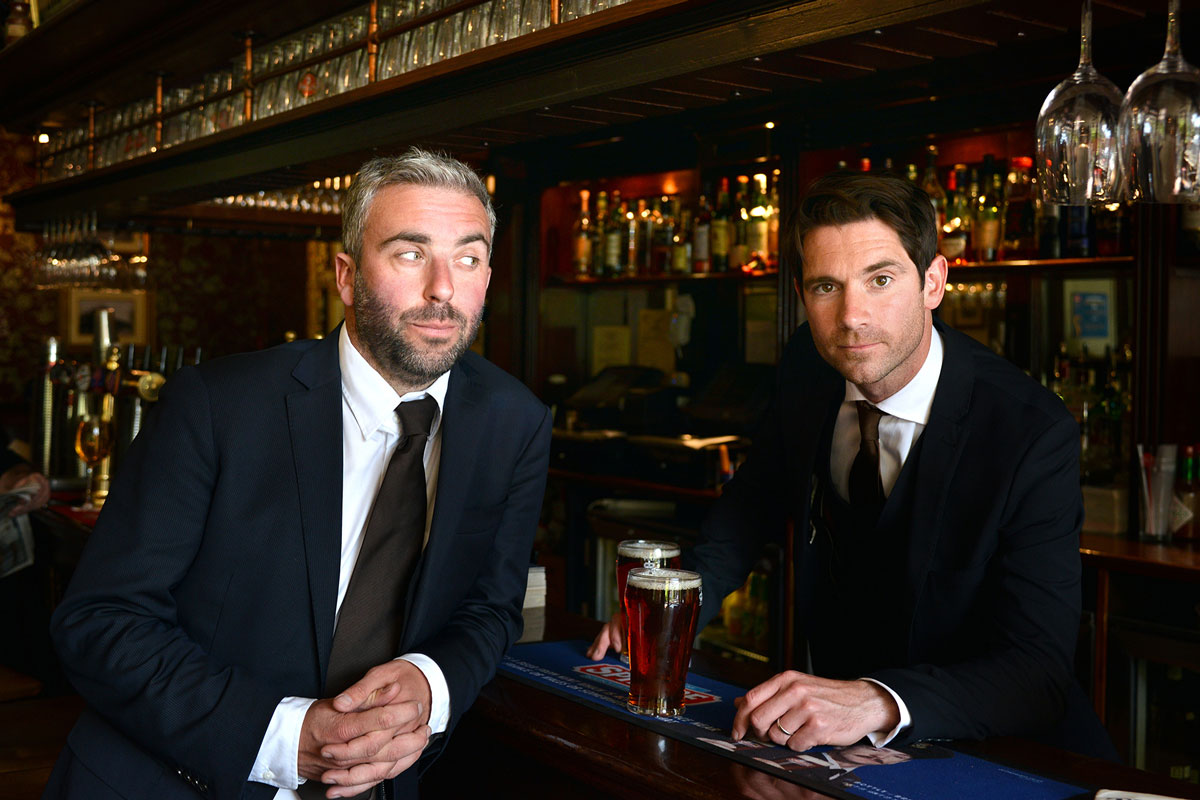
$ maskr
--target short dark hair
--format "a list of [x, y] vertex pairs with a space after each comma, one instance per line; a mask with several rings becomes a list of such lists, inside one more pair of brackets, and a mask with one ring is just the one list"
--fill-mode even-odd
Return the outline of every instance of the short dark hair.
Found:
[[914, 263], [923, 282], [927, 269], [937, 254], [937, 220], [930, 198], [920, 187], [898, 176], [877, 172], [870, 173], [839, 170], [816, 179], [808, 188], [800, 202], [789, 234], [798, 257], [796, 278], [800, 279], [803, 260], [803, 239], [814, 229], [826, 226], [839, 226], [870, 219], [878, 219], [896, 232], [908, 256]]

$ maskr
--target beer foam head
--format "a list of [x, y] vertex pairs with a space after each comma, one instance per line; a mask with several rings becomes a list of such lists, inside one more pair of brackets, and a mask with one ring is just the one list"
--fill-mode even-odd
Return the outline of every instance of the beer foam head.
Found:
[[701, 576], [697, 573], [684, 570], [661, 568], [639, 568], [630, 571], [627, 585], [649, 590], [680, 590], [699, 589], [701, 585]]
[[672, 558], [680, 556], [680, 547], [672, 542], [640, 540], [624, 540], [618, 544], [618, 555], [644, 560], [649, 559]]

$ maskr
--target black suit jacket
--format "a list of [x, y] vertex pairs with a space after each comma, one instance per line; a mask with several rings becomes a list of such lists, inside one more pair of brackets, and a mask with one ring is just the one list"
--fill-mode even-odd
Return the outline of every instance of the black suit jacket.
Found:
[[[270, 798], [275, 788], [246, 781], [272, 713], [283, 696], [320, 697], [332, 642], [341, 538], [341, 385], [336, 332], [328, 337], [220, 360], [176, 373], [128, 454], [51, 628], [68, 677], [90, 705], [72, 734], [46, 796], [154, 798], [215, 797]], [[543, 496], [551, 428], [549, 412], [522, 384], [470, 352], [451, 371], [442, 420], [442, 454], [431, 533], [411, 592], [401, 652], [424, 652], [440, 666], [449, 687], [452, 729], [521, 630], [521, 609], [531, 547]], [[416, 786], [415, 769], [398, 778], [400, 797]], [[426, 751], [432, 757], [445, 742], [440, 736]]]
[[[1112, 747], [1072, 676], [1081, 605], [1079, 535], [1083, 515], [1078, 463], [1079, 428], [1060, 400], [999, 356], [938, 322], [944, 345], [944, 363], [916, 462], [914, 512], [908, 530], [909, 544], [900, 569], [902, 589], [890, 611], [904, 628], [903, 655], [891, 666], [868, 673], [899, 693], [914, 721], [895, 743], [931, 738], [979, 738], [1004, 734], [1033, 736], [1096, 755], [1111, 756]], [[791, 340], [780, 363], [778, 391], [748, 458], [705, 521], [694, 559], [706, 582], [702, 623], [716, 614], [722, 598], [741, 584], [768, 537], [781, 536], [789, 519], [794, 525], [797, 620], [802, 632], [816, 614], [836, 613], [816, 591], [820, 552], [809, 516], [814, 492], [813, 473], [829, 463], [828, 434], [844, 396], [845, 379], [819, 357], [806, 325]], [[843, 624], [847, 636], [854, 635], [854, 619]]]

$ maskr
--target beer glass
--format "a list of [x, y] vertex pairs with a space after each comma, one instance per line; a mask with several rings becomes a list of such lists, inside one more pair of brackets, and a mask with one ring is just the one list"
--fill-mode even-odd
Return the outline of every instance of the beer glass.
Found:
[[[618, 543], [616, 565], [617, 599], [619, 603], [624, 603], [627, 576], [632, 568], [639, 567], [649, 568], [660, 567], [677, 569], [681, 566], [680, 549], [677, 544], [669, 542], [644, 540], [624, 540]], [[627, 658], [629, 626], [627, 622], [625, 630], [623, 660]]]
[[701, 599], [701, 576], [697, 573], [683, 570], [660, 568], [635, 568], [629, 572], [624, 599], [629, 628], [630, 675], [629, 710], [639, 714], [664, 717], [676, 717], [683, 712], [685, 684]]
[[99, 395], [88, 393], [81, 398], [84, 408], [79, 420], [75, 434], [74, 448], [77, 455], [86, 465], [86, 486], [83, 503], [76, 508], [80, 510], [93, 510], [97, 508], [93, 501], [93, 483], [94, 469], [111, 451], [115, 434], [115, 427], [113, 421], [113, 401], [111, 395]]

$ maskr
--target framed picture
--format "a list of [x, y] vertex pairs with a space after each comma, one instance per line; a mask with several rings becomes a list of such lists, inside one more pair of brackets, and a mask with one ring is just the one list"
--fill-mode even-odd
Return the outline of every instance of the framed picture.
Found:
[[67, 347], [90, 346], [93, 341], [94, 311], [99, 308], [110, 308], [114, 311], [109, 314], [110, 336], [119, 344], [147, 345], [152, 335], [152, 317], [148, 293], [144, 291], [130, 291], [78, 288], [63, 289], [61, 305], [61, 318], [65, 323], [64, 339]]

